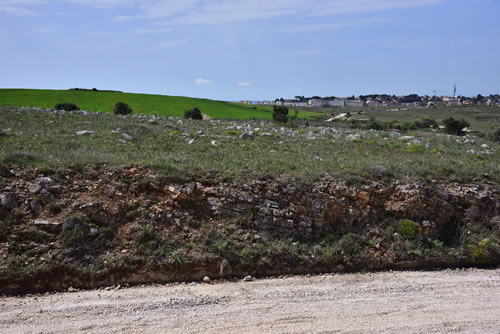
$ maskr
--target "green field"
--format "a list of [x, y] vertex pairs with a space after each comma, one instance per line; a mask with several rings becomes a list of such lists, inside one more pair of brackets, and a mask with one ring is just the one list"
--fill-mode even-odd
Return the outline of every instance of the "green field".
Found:
[[[0, 89], [0, 106], [32, 107], [53, 108], [56, 104], [65, 102], [74, 103], [82, 110], [112, 112], [114, 106], [119, 100], [130, 105], [136, 114], [182, 117], [186, 110], [197, 107], [205, 114], [213, 118], [220, 119], [272, 119], [271, 107], [243, 105], [235, 103], [205, 99], [171, 96], [126, 93], [93, 91], [57, 90]], [[316, 114], [302, 111], [297, 115], [302, 118], [309, 118]]]

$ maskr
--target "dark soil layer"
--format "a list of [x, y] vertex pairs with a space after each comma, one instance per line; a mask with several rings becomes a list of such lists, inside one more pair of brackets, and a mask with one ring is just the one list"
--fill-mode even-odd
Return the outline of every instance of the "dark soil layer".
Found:
[[308, 185], [299, 185], [279, 182], [271, 178], [237, 183], [202, 184], [197, 182], [181, 183], [147, 169], [137, 167], [124, 169], [115, 168], [42, 170], [38, 169], [12, 168], [1, 170], [0, 199], [0, 293], [8, 294], [37, 292], [73, 288], [90, 288], [107, 285], [134, 284], [162, 281], [201, 280], [206, 274], [212, 278], [374, 270], [399, 269], [429, 269], [447, 267], [500, 266], [500, 190], [496, 183], [469, 184], [411, 183], [393, 179], [390, 184], [374, 179], [362, 186], [325, 178]]

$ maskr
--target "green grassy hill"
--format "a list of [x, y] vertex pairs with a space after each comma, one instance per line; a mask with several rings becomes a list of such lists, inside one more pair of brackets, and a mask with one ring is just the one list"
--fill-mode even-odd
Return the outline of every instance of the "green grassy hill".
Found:
[[[256, 107], [259, 109], [252, 109], [256, 106], [242, 105], [228, 102], [194, 98], [170, 96], [126, 93], [97, 91], [65, 90], [43, 90], [21, 89], [0, 89], [0, 106], [22, 106], [52, 108], [59, 103], [68, 102], [77, 104], [82, 110], [112, 112], [114, 105], [120, 101], [127, 103], [133, 108], [135, 114], [140, 114], [182, 117], [185, 111], [194, 107], [198, 107], [205, 114], [213, 118], [226, 119], [272, 119], [271, 107]], [[309, 118], [315, 114], [306, 112], [300, 112], [298, 117]]]

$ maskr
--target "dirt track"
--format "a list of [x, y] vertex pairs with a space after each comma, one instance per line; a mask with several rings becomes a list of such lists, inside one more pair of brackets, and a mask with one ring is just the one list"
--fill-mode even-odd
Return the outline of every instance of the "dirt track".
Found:
[[356, 333], [379, 332], [406, 333], [440, 333], [444, 332], [485, 333], [500, 333], [500, 270], [448, 270], [436, 272], [398, 272], [390, 273], [330, 275], [259, 280], [252, 282], [227, 282], [209, 285], [196, 285], [182, 284], [90, 291], [0, 299], [0, 333], [63, 333], [78, 332], [101, 333], [268, 333], [334, 333], [343, 332]]

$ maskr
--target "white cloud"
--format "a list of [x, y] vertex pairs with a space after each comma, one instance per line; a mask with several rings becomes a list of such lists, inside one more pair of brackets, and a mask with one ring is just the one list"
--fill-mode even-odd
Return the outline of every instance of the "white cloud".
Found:
[[[292, 15], [313, 16], [328, 16], [352, 13], [382, 11], [401, 8], [407, 8], [427, 6], [436, 4], [448, 0], [255, 0], [251, 1], [243, 0], [207, 0], [203, 1], [196, 1], [197, 6], [185, 6], [178, 16], [162, 23], [167, 25], [182, 24], [219, 24], [252, 20], [265, 19], [282, 16]], [[171, 17], [168, 11], [162, 13], [161, 9], [155, 14], [155, 18], [166, 17]]]
[[121, 6], [126, 6], [133, 5], [138, 2], [140, 2], [141, 1], [133, 0], [66, 0], [64, 1], [76, 4], [81, 5], [98, 8], [115, 8]]
[[33, 16], [37, 15], [37, 12], [31, 9], [24, 8], [27, 6], [40, 5], [48, 3], [44, 0], [0, 0], [0, 12], [5, 12], [11, 14], [18, 15]]
[[237, 86], [241, 87], [245, 87], [252, 86], [252, 83], [248, 82], [239, 82], [238, 81]]
[[[117, 10], [125, 8], [137, 13], [136, 15], [118, 15], [115, 20], [148, 19], [168, 19], [162, 24], [218, 24], [271, 18], [290, 15], [313, 16], [328, 16], [352, 13], [382, 11], [403, 8], [410, 8], [434, 5], [449, 0], [250, 0], [118, 0], [64, 0], [66, 2], [98, 8], [113, 8]], [[31, 15], [35, 13], [25, 6], [54, 2], [46, 0], [1, 0], [0, 11], [8, 12], [25, 15]]]
[[404, 8], [413, 8], [434, 5], [447, 0], [338, 0], [336, 1], [322, 1], [321, 5], [312, 9], [311, 14], [313, 15], [324, 16], [354, 13], [365, 12], [389, 10]]
[[195, 84], [198, 85], [208, 85], [212, 83], [210, 80], [205, 79], [201, 78], [196, 78], [198, 79], [194, 79]]
[[280, 31], [293, 33], [302, 32], [308, 32], [326, 30], [332, 30], [353, 27], [368, 24], [378, 23], [388, 21], [384, 18], [372, 18], [370, 19], [365, 19], [348, 21], [329, 23], [320, 23], [314, 24], [293, 26], [287, 27]]
[[18, 15], [31, 16], [37, 15], [38, 14], [34, 11], [21, 8], [13, 6], [5, 5], [0, 5], [0, 12], [4, 12], [10, 14]]

